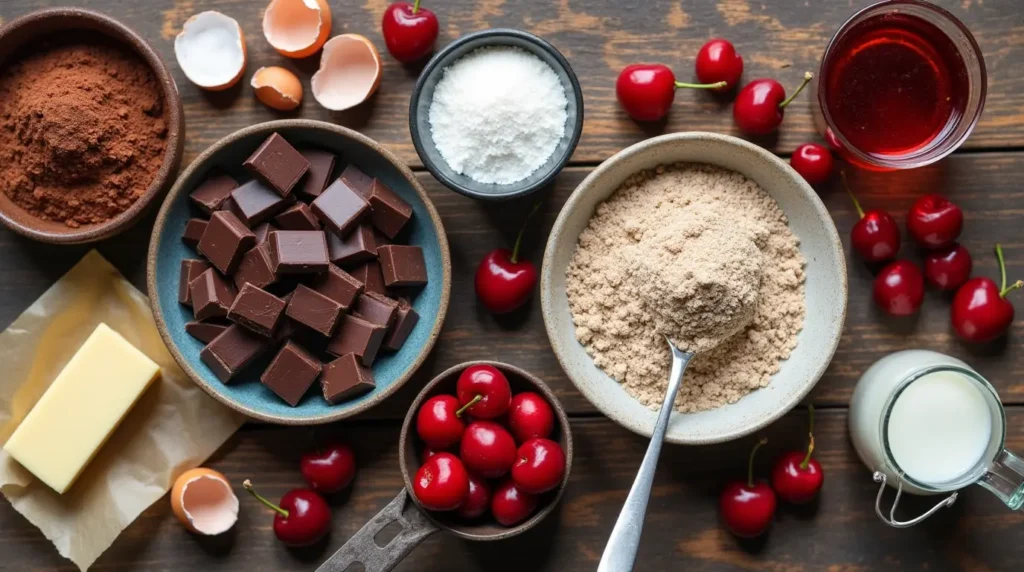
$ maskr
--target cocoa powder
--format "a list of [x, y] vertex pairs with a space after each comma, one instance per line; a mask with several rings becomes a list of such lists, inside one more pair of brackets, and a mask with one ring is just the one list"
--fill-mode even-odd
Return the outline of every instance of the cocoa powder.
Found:
[[147, 191], [163, 161], [167, 132], [161, 93], [152, 71], [141, 58], [124, 47], [92, 35], [76, 35], [60, 42], [34, 46], [6, 65], [0, 75], [0, 191], [34, 216], [63, 223], [72, 228], [106, 221], [125, 211]]

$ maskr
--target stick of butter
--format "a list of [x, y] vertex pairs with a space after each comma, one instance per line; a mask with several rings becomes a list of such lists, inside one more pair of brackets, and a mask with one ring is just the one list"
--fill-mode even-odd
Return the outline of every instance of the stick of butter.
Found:
[[108, 326], [101, 323], [67, 364], [3, 447], [16, 461], [58, 493], [66, 492], [143, 393], [159, 374], [159, 366]]

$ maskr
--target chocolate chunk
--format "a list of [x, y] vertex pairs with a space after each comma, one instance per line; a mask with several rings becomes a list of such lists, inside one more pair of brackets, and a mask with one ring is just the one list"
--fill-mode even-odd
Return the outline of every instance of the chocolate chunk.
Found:
[[224, 211], [217, 211], [212, 217], [199, 243], [199, 251], [219, 270], [225, 274], [231, 274], [236, 270], [244, 254], [256, 244], [256, 237], [234, 214]]
[[333, 405], [345, 400], [353, 398], [371, 391], [375, 388], [374, 378], [370, 369], [361, 365], [354, 354], [348, 354], [324, 365], [320, 381], [324, 397], [328, 403]]
[[277, 229], [268, 223], [263, 223], [252, 228], [252, 231], [256, 237], [256, 242], [257, 246], [267, 243], [270, 233]]
[[236, 297], [227, 314], [228, 319], [251, 330], [260, 335], [268, 337], [273, 333], [284, 313], [287, 303], [283, 300], [251, 284], [245, 284]]
[[328, 234], [327, 239], [329, 257], [334, 264], [351, 266], [376, 257], [377, 246], [375, 238], [375, 232], [372, 226], [366, 223], [361, 223], [346, 238], [341, 238], [332, 232]]
[[238, 187], [237, 181], [228, 175], [220, 173], [215, 173], [209, 177], [203, 182], [190, 194], [190, 198], [197, 207], [206, 214], [210, 215], [221, 208], [222, 204], [229, 198], [233, 190]]
[[320, 361], [303, 348], [292, 341], [288, 341], [277, 354], [260, 378], [262, 383], [270, 389], [291, 406], [296, 406], [320, 373], [322, 367]]
[[371, 191], [373, 181], [373, 177], [371, 177], [354, 165], [349, 164], [342, 172], [338, 179], [345, 181], [346, 184], [354, 190], [361, 196], [368, 197]]
[[190, 291], [195, 318], [201, 321], [221, 317], [225, 317], [237, 293], [234, 287], [214, 269], [210, 268], [204, 272], [190, 284]]
[[315, 291], [339, 303], [344, 311], [349, 309], [363, 290], [363, 284], [337, 266], [330, 265], [327, 272], [319, 275], [313, 284]]
[[394, 239], [412, 216], [412, 207], [390, 188], [378, 179], [374, 178], [369, 195], [364, 197], [370, 205], [371, 211], [370, 218], [374, 226], [390, 239]]
[[390, 328], [396, 319], [396, 315], [399, 303], [394, 300], [373, 292], [365, 292], [357, 300], [353, 310], [359, 317], [368, 321], [385, 327]]
[[349, 354], [355, 354], [365, 366], [371, 366], [374, 360], [386, 333], [386, 327], [346, 314], [336, 332], [327, 345], [327, 351], [339, 357]]
[[247, 226], [254, 227], [266, 221], [292, 204], [293, 200], [283, 198], [258, 180], [252, 180], [237, 188], [232, 194], [233, 210]]
[[188, 246], [194, 249], [197, 249], [200, 240], [208, 225], [208, 221], [204, 219], [192, 218], [186, 224], [185, 230], [182, 236], [182, 241]]
[[369, 210], [369, 203], [358, 194], [341, 179], [339, 179], [326, 189], [312, 204], [312, 209], [318, 218], [329, 228], [343, 237], [352, 229]]
[[320, 195], [326, 187], [328, 181], [334, 169], [336, 159], [335, 155], [327, 151], [312, 149], [299, 150], [309, 163], [310, 167], [298, 190], [307, 197], [314, 199]]
[[296, 287], [286, 309], [286, 315], [293, 320], [310, 328], [328, 337], [332, 335], [343, 310], [342, 306], [336, 301], [301, 284]]
[[212, 267], [206, 261], [191, 259], [182, 260], [180, 267], [179, 287], [178, 302], [185, 305], [191, 305], [192, 301], [190, 288], [190, 284], [204, 272]]
[[406, 299], [400, 299], [396, 315], [396, 319], [382, 343], [385, 349], [393, 351], [398, 351], [404, 344], [419, 320], [419, 316]]
[[259, 177], [282, 197], [288, 196], [296, 184], [308, 170], [310, 166], [309, 161], [277, 133], [273, 133], [243, 164], [248, 169]]
[[393, 245], [385, 245], [377, 249], [385, 287], [398, 287], [421, 286], [427, 283], [427, 273], [422, 248], [417, 246]]
[[384, 280], [380, 264], [375, 259], [366, 263], [349, 272], [353, 277], [364, 285], [364, 292], [374, 292], [382, 295], [386, 295], [386, 289], [384, 284]]
[[277, 275], [318, 273], [327, 270], [329, 263], [324, 232], [320, 231], [276, 231], [271, 233], [269, 241]]
[[263, 289], [277, 281], [277, 276], [274, 270], [274, 265], [269, 244], [264, 243], [250, 250], [244, 255], [240, 264], [233, 277], [235, 286], [240, 289], [247, 283]]
[[253, 333], [245, 328], [233, 324], [205, 347], [200, 353], [200, 358], [222, 382], [227, 383], [244, 368], [269, 348], [271, 344], [270, 340]]
[[194, 338], [206, 344], [211, 342], [225, 330], [229, 327], [227, 324], [204, 322], [189, 322], [185, 324], [185, 331]]
[[320, 230], [320, 225], [319, 221], [313, 213], [308, 205], [304, 203], [297, 203], [276, 216], [275, 221], [281, 229], [298, 231], [305, 230]]

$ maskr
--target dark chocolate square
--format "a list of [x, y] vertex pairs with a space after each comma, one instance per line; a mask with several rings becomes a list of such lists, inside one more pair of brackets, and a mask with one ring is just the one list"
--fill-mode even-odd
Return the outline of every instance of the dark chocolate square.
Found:
[[203, 343], [207, 344], [211, 342], [228, 328], [228, 324], [215, 323], [211, 322], [189, 322], [185, 324], [185, 330], [189, 335]]
[[270, 236], [269, 240], [275, 268], [275, 273], [279, 276], [286, 274], [306, 274], [326, 271], [330, 263], [328, 259], [325, 235], [323, 231], [274, 231]]
[[326, 151], [314, 149], [304, 149], [299, 152], [306, 158], [310, 165], [309, 169], [298, 189], [304, 196], [314, 199], [320, 195], [326, 187], [335, 166], [336, 158], [334, 154]]
[[227, 383], [243, 369], [266, 351], [271, 346], [271, 341], [235, 324], [233, 324], [205, 347], [200, 353], [200, 358], [222, 382]]
[[244, 255], [238, 268], [232, 277], [236, 287], [240, 289], [247, 283], [260, 288], [265, 288], [277, 281], [277, 276], [274, 270], [274, 264], [268, 242], [252, 248]]
[[259, 177], [279, 195], [285, 197], [291, 193], [294, 187], [310, 167], [309, 161], [282, 137], [278, 133], [274, 133], [242, 164], [248, 169]]
[[399, 351], [419, 321], [419, 315], [412, 307], [408, 301], [404, 299], [400, 299], [395, 322], [389, 330], [383, 342], [384, 348], [391, 351]]
[[268, 223], [262, 223], [252, 228], [252, 231], [256, 237], [256, 242], [257, 246], [267, 243], [270, 233], [277, 229]]
[[361, 196], [368, 197], [371, 191], [373, 178], [354, 165], [348, 164], [339, 177], [344, 182]]
[[427, 272], [422, 248], [417, 246], [395, 245], [384, 245], [377, 250], [385, 287], [402, 287], [421, 286], [427, 284]]
[[375, 383], [371, 369], [361, 365], [354, 354], [348, 354], [323, 366], [320, 382], [324, 397], [329, 404], [333, 405], [345, 400], [353, 398], [371, 391], [375, 388]]
[[228, 319], [251, 330], [260, 335], [267, 337], [272, 335], [284, 313], [287, 303], [283, 300], [247, 282], [239, 292], [232, 304], [227, 314]]
[[326, 272], [318, 276], [313, 284], [314, 289], [319, 293], [332, 299], [341, 304], [343, 310], [348, 310], [354, 303], [363, 290], [363, 284], [343, 270], [332, 264]]
[[190, 292], [195, 318], [201, 321], [221, 317], [225, 317], [237, 293], [234, 287], [221, 275], [215, 269], [210, 268], [190, 283]]
[[412, 216], [412, 207], [390, 188], [378, 179], [374, 179], [368, 196], [364, 197], [369, 202], [371, 210], [370, 218], [374, 226], [390, 239], [395, 238]]
[[343, 309], [340, 303], [301, 284], [296, 287], [286, 309], [286, 315], [296, 322], [304, 325], [325, 336], [330, 337], [337, 325]]
[[198, 249], [198, 245], [201, 238], [207, 227], [208, 223], [207, 219], [194, 218], [187, 220], [185, 230], [182, 236], [182, 241], [188, 246], [194, 249]]
[[210, 264], [202, 260], [190, 259], [186, 259], [181, 262], [180, 269], [178, 300], [180, 304], [191, 305], [192, 301], [190, 288], [190, 284], [204, 272], [211, 268]]
[[254, 227], [268, 220], [292, 204], [293, 200], [281, 197], [259, 180], [254, 179], [238, 187], [232, 194], [233, 207], [232, 209], [247, 226]]
[[383, 295], [387, 294], [380, 264], [375, 260], [371, 260], [348, 272], [353, 276], [353, 277], [364, 285], [364, 292], [374, 292]]
[[236, 270], [244, 254], [256, 244], [256, 237], [234, 214], [224, 211], [214, 213], [199, 243], [199, 251], [219, 270], [225, 274], [231, 274]]
[[300, 202], [290, 207], [275, 217], [275, 221], [281, 230], [293, 230], [297, 231], [306, 230], [320, 230], [320, 225], [319, 221], [313, 213], [308, 205]]
[[333, 263], [342, 266], [352, 266], [362, 262], [376, 258], [377, 246], [374, 229], [371, 224], [361, 223], [353, 231], [344, 238], [341, 238], [333, 232], [329, 233], [327, 237], [329, 257]]
[[222, 173], [213, 173], [189, 194], [192, 201], [207, 216], [220, 209], [225, 200], [229, 198], [233, 190], [239, 186], [234, 178]]
[[352, 311], [361, 318], [373, 323], [389, 328], [393, 325], [397, 314], [398, 302], [387, 297], [373, 292], [365, 292], [358, 298]]
[[292, 407], [296, 406], [309, 388], [320, 374], [322, 365], [319, 360], [293, 341], [287, 341], [261, 376], [261, 382]]
[[312, 204], [312, 210], [325, 225], [339, 235], [343, 237], [358, 224], [361, 218], [369, 212], [369, 203], [358, 194], [341, 179], [339, 179], [329, 186]]
[[365, 366], [371, 366], [377, 354], [386, 333], [386, 327], [346, 314], [327, 346], [327, 351], [339, 357], [348, 354], [355, 354]]

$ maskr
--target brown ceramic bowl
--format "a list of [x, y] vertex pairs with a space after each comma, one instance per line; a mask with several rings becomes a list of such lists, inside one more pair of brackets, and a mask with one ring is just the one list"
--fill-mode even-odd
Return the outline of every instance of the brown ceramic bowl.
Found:
[[[569, 479], [573, 457], [573, 445], [568, 416], [552, 391], [537, 377], [517, 367], [498, 362], [482, 361], [461, 363], [440, 374], [425, 386], [407, 412], [400, 435], [399, 451], [401, 469], [405, 485], [409, 495], [430, 521], [441, 529], [466, 539], [480, 541], [501, 540], [520, 534], [532, 528], [550, 514], [561, 498]], [[415, 434], [415, 421], [417, 413], [424, 402], [434, 396], [444, 394], [455, 395], [457, 379], [462, 371], [471, 366], [480, 364], [490, 365], [501, 371], [509, 380], [513, 395], [527, 390], [541, 394], [551, 406], [555, 414], [555, 430], [550, 438], [560, 444], [566, 456], [566, 471], [558, 488], [542, 495], [537, 509], [532, 516], [525, 521], [512, 527], [502, 526], [487, 514], [474, 522], [464, 522], [451, 512], [435, 512], [424, 509], [416, 499], [413, 493], [412, 479], [421, 464], [421, 455], [424, 445]]]
[[151, 69], [160, 86], [167, 127], [167, 144], [162, 165], [148, 189], [133, 205], [119, 215], [104, 223], [71, 228], [61, 223], [35, 217], [14, 203], [4, 194], [0, 192], [0, 222], [20, 234], [39, 241], [57, 244], [78, 244], [98, 241], [110, 237], [128, 229], [141, 218], [163, 193], [180, 165], [184, 143], [184, 116], [177, 88], [172, 77], [160, 56], [143, 38], [123, 24], [104, 15], [88, 10], [73, 8], [58, 8], [37, 11], [13, 20], [0, 29], [0, 70], [7, 60], [30, 42], [58, 33], [70, 31], [87, 31], [107, 36], [138, 54]]

